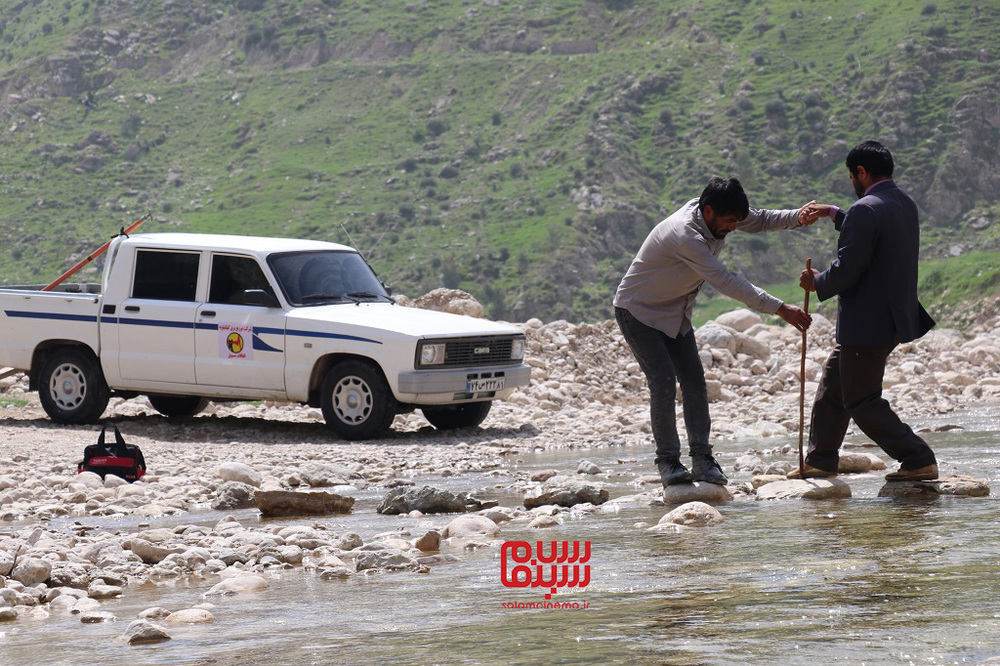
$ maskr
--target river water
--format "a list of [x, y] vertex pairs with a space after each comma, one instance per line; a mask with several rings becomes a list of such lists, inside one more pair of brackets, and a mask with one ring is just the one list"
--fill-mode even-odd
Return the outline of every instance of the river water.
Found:
[[[299, 568], [276, 573], [267, 592], [213, 599], [215, 623], [169, 628], [171, 642], [129, 648], [113, 640], [142, 609], [157, 605], [176, 610], [197, 605], [214, 579], [130, 588], [123, 598], [102, 603], [119, 621], [84, 625], [76, 616], [56, 613], [0, 625], [0, 663], [5, 664], [422, 664], [927, 664], [979, 664], [1000, 653], [1000, 526], [996, 496], [1000, 462], [1000, 409], [995, 407], [948, 417], [935, 425], [955, 422], [966, 429], [925, 434], [938, 456], [943, 474], [963, 473], [985, 479], [992, 485], [989, 498], [878, 499], [883, 473], [841, 477], [851, 485], [853, 498], [840, 500], [739, 501], [719, 506], [724, 524], [672, 534], [655, 534], [635, 526], [638, 521], [654, 524], [668, 508], [633, 508], [610, 514], [572, 516], [559, 528], [530, 531], [504, 522], [502, 539], [591, 541], [590, 585], [577, 590], [560, 589], [550, 601], [575, 602], [580, 608], [509, 608], [504, 605], [544, 601], [541, 588], [506, 588], [500, 583], [500, 547], [455, 552], [462, 561], [433, 567], [430, 573], [390, 573], [325, 581]], [[651, 473], [651, 454], [645, 449], [611, 448], [594, 450], [548, 452], [511, 459], [507, 472], [551, 468], [572, 469], [583, 456], [607, 470]], [[429, 527], [444, 525], [448, 517], [415, 519], [377, 515], [374, 510], [382, 491], [361, 492], [353, 514], [320, 521], [337, 531], [353, 530], [365, 537], [404, 528], [418, 536]], [[494, 486], [511, 481], [507, 476], [466, 476], [416, 481], [465, 490], [515, 506], [519, 499]], [[725, 467], [750, 446], [770, 448], [797, 440], [774, 438], [755, 442], [717, 442], [716, 450]], [[611, 476], [612, 498], [639, 491], [618, 474]], [[253, 511], [235, 513], [244, 525], [256, 522]], [[223, 514], [211, 514], [199, 522], [214, 524]], [[733, 475], [736, 482], [749, 480], [747, 473]], [[180, 522], [198, 522], [198, 516], [187, 515]]]

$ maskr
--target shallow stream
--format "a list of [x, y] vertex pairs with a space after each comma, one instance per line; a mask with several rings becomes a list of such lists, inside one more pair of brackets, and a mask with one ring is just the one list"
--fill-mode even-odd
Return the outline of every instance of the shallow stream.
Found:
[[[577, 592], [560, 589], [551, 601], [578, 602], [579, 609], [510, 609], [503, 604], [544, 601], [540, 588], [508, 589], [500, 583], [500, 548], [456, 551], [462, 562], [435, 566], [430, 573], [390, 573], [326, 581], [300, 568], [276, 573], [267, 592], [214, 599], [215, 623], [169, 628], [173, 641], [129, 648], [113, 640], [141, 610], [155, 605], [177, 610], [205, 602], [201, 596], [216, 579], [130, 588], [121, 599], [101, 602], [119, 621], [82, 625], [78, 616], [59, 613], [0, 624], [0, 664], [19, 664], [543, 664], [976, 664], [1000, 653], [1000, 523], [997, 518], [1000, 471], [1000, 407], [942, 419], [966, 429], [926, 434], [939, 459], [942, 474], [962, 473], [986, 479], [992, 487], [989, 498], [879, 499], [883, 472], [845, 477], [855, 496], [845, 500], [738, 501], [718, 507], [726, 519], [720, 526], [659, 535], [634, 526], [638, 522], [655, 523], [668, 508], [636, 508], [613, 514], [575, 515], [558, 528], [527, 531], [524, 523], [502, 525], [502, 539], [591, 541], [590, 584]], [[652, 473], [650, 451], [620, 447], [586, 451], [557, 451], [521, 456], [506, 470], [573, 469], [582, 457], [609, 471]], [[415, 536], [446, 523], [449, 517], [415, 519], [377, 515], [373, 509], [383, 492], [362, 491], [352, 515], [318, 521], [337, 531], [356, 531], [365, 538], [405, 527]], [[416, 481], [476, 492], [514, 507], [519, 499], [494, 486], [511, 482], [510, 476], [463, 476]], [[715, 448], [726, 469], [750, 446], [764, 450], [797, 440], [774, 438], [755, 442], [719, 442]], [[198, 522], [215, 524], [223, 513], [151, 521], [153, 526]], [[616, 473], [610, 477], [613, 497], [641, 491]], [[253, 510], [234, 513], [245, 525], [258, 522]], [[733, 475], [734, 482], [750, 480], [745, 473]]]

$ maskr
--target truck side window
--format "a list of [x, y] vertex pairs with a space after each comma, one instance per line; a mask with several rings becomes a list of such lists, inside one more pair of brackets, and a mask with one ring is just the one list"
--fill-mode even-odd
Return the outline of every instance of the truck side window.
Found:
[[132, 292], [133, 298], [179, 301], [195, 301], [200, 257], [200, 253], [190, 252], [138, 250], [136, 258], [135, 275]]
[[212, 261], [212, 268], [210, 284], [209, 303], [235, 304], [239, 305], [244, 303], [243, 299], [245, 290], [252, 289], [262, 290], [274, 296], [274, 292], [261, 268], [256, 260], [252, 258], [227, 255], [214, 255]]

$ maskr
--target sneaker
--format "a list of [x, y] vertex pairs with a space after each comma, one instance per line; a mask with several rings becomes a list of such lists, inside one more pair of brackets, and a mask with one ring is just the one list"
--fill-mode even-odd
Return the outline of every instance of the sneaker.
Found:
[[661, 481], [664, 487], [677, 484], [692, 483], [692, 478], [691, 473], [680, 463], [679, 459], [662, 459], [657, 461], [657, 467], [660, 475]]
[[728, 480], [719, 464], [712, 455], [706, 455], [692, 455], [692, 472], [694, 481], [698, 481], [721, 485], [726, 485]]
[[787, 473], [785, 478], [792, 479], [825, 478], [830, 478], [838, 476], [836, 472], [830, 472], [804, 464], [804, 474], [800, 474], [800, 470], [797, 468]]
[[902, 468], [885, 476], [886, 481], [914, 481], [933, 480], [938, 478], [938, 468], [936, 464], [932, 464], [923, 467], [910, 470]]

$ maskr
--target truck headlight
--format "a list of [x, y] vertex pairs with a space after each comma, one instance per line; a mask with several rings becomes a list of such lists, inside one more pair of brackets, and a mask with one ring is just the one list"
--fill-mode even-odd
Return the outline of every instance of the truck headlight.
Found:
[[441, 343], [427, 343], [421, 345], [420, 356], [421, 364], [425, 366], [430, 365], [439, 365], [444, 363], [445, 359], [445, 344]]
[[525, 340], [522, 338], [512, 340], [511, 351], [511, 359], [516, 360], [520, 360], [524, 358]]

